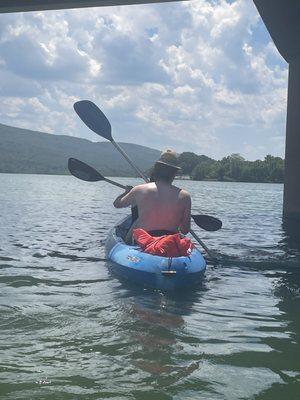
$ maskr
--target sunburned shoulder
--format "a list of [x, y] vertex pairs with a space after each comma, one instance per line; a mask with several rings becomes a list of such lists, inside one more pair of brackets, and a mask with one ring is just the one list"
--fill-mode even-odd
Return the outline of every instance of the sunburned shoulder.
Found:
[[188, 191], [184, 190], [185, 189], [180, 189], [179, 195], [179, 199], [180, 198], [184, 200], [187, 200], [191, 198], [191, 197]]
[[178, 186], [172, 185], [173, 190], [177, 192], [178, 194], [178, 198], [182, 200], [189, 200], [191, 197], [188, 191], [185, 190], [177, 187]]
[[143, 184], [137, 185], [133, 188], [134, 192], [143, 192], [149, 190], [151, 187], [152, 189], [153, 183], [145, 183]]

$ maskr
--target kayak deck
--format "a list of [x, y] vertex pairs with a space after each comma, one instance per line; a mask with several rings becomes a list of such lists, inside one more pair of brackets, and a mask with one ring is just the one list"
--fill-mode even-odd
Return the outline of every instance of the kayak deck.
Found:
[[195, 247], [189, 256], [168, 258], [154, 255], [142, 252], [138, 246], [127, 245], [124, 241], [125, 236], [131, 224], [131, 216], [127, 216], [117, 225], [111, 229], [108, 235], [105, 247], [106, 252], [106, 256], [110, 261], [114, 271], [123, 277], [136, 283], [161, 289], [168, 289], [186, 286], [189, 286], [196, 282], [198, 278], [201, 278], [206, 267], [205, 261], [200, 251]]

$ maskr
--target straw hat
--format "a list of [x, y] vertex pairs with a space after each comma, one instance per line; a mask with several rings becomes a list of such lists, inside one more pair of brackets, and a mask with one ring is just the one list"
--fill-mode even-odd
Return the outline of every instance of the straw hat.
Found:
[[182, 168], [179, 167], [178, 157], [177, 154], [173, 151], [169, 149], [163, 152], [162, 152], [160, 157], [159, 160], [156, 161], [157, 164], [161, 164], [166, 165], [173, 168], [178, 170]]

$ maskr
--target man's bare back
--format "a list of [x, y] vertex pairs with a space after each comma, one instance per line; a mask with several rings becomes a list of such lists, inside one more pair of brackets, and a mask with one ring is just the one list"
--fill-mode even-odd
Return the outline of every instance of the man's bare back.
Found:
[[115, 207], [119, 208], [138, 205], [139, 217], [134, 225], [147, 231], [160, 230], [165, 230], [175, 232], [179, 230], [183, 233], [189, 232], [190, 228], [191, 199], [188, 192], [168, 183], [161, 181], [157, 181], [136, 186], [126, 194], [118, 197], [114, 203]]

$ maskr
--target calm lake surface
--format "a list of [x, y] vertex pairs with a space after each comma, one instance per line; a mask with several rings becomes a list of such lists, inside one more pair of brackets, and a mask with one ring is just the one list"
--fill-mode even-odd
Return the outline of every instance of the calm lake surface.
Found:
[[[85, 183], [68, 176], [57, 176], [0, 174], [0, 397], [4, 399], [139, 399], [143, 400], [186, 399], [212, 399], [299, 400], [300, 393], [300, 246], [283, 231], [281, 223], [282, 185], [181, 181], [177, 183], [192, 192], [194, 213], [206, 213], [218, 216], [223, 222], [223, 229], [212, 234], [193, 227], [209, 248], [218, 252], [223, 261], [220, 265], [209, 265], [202, 284], [192, 290], [170, 294], [129, 285], [115, 277], [105, 262], [103, 245], [108, 229], [127, 212], [114, 209], [111, 203], [120, 190], [106, 183]], [[139, 179], [117, 179], [120, 183], [137, 184]]]

